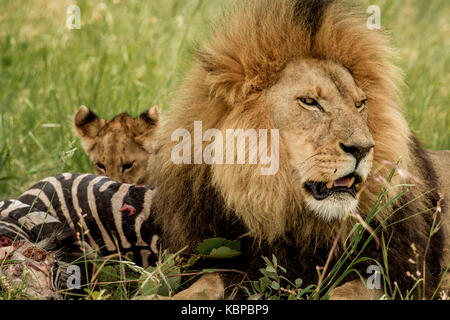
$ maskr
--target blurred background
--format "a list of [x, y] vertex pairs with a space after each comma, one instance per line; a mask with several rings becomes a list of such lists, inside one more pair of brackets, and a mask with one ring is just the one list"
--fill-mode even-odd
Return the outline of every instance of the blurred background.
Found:
[[[85, 104], [100, 116], [109, 119], [121, 111], [136, 115], [155, 105], [166, 111], [177, 96], [177, 90], [192, 62], [191, 52], [208, 34], [214, 21], [221, 16], [224, 9], [236, 0], [124, 0], [94, 1], [37, 0], [0, 0], [0, 199], [15, 197], [40, 178], [62, 172], [93, 172], [89, 161], [72, 132], [72, 118], [79, 106]], [[392, 45], [399, 51], [397, 64], [404, 70], [406, 85], [403, 89], [404, 102], [408, 121], [427, 149], [450, 149], [450, 101], [448, 85], [450, 81], [450, 2], [446, 0], [355, 0], [364, 10], [370, 5], [378, 5], [381, 9], [381, 26], [392, 36]], [[66, 27], [67, 9], [72, 3], [80, 7], [81, 28], [70, 30]]]

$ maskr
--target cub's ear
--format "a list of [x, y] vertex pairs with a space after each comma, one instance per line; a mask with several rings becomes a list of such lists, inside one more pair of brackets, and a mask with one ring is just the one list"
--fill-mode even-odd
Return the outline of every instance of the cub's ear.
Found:
[[160, 116], [160, 114], [158, 106], [155, 106], [150, 109], [142, 113], [138, 118], [144, 121], [142, 124], [148, 126], [155, 126], [158, 124]]
[[87, 106], [82, 105], [77, 112], [74, 118], [74, 130], [76, 135], [81, 138], [82, 143], [84, 150], [89, 150], [91, 145], [94, 143], [93, 139], [97, 136], [100, 130], [105, 123], [105, 119], [100, 119], [95, 113], [86, 107]]
[[134, 127], [135, 135], [135, 141], [142, 145], [146, 150], [150, 152], [154, 146], [154, 142], [155, 138], [153, 137], [155, 132], [159, 125], [160, 119], [160, 113], [158, 108], [159, 107], [155, 106], [150, 109], [144, 112], [139, 116], [135, 120], [135, 129]]

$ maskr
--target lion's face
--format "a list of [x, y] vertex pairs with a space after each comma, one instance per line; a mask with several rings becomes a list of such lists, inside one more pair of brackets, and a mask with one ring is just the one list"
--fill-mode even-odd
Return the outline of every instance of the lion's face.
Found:
[[157, 108], [155, 107], [135, 118], [123, 113], [108, 121], [97, 117], [92, 111], [82, 106], [75, 117], [75, 129], [77, 134], [81, 139], [82, 145], [92, 161], [96, 174], [107, 176], [119, 182], [135, 184], [149, 184], [149, 173], [148, 166], [151, 165], [149, 158], [155, 148], [154, 141], [154, 135], [159, 122], [159, 113]]
[[[237, 7], [215, 31], [203, 48], [196, 51], [197, 63], [185, 84], [180, 101], [171, 111], [170, 119], [161, 130], [162, 141], [170, 141], [173, 131], [183, 127], [194, 136], [193, 122], [202, 120], [202, 130], [218, 129], [223, 132], [229, 129], [255, 130], [268, 129], [268, 133], [280, 134], [279, 143], [272, 145], [272, 135], [268, 148], [255, 148], [260, 155], [275, 149], [279, 160], [276, 173], [271, 175], [261, 175], [261, 168], [268, 167], [262, 163], [237, 165], [187, 166], [172, 164], [171, 159], [174, 143], [163, 143], [157, 157], [156, 177], [161, 196], [166, 195], [164, 203], [168, 224], [178, 226], [171, 231], [182, 247], [188, 239], [179, 236], [184, 232], [188, 216], [199, 227], [198, 221], [208, 221], [212, 212], [205, 202], [222, 204], [228, 217], [237, 217], [255, 238], [272, 242], [292, 233], [307, 249], [307, 241], [334, 241], [336, 221], [346, 213], [357, 208], [363, 217], [372, 207], [384, 185], [375, 181], [375, 172], [370, 173], [372, 165], [376, 166], [378, 176], [387, 177], [391, 169], [383, 165], [383, 160], [394, 161], [401, 159], [403, 169], [408, 170], [415, 167], [411, 152], [411, 132], [402, 111], [399, 91], [402, 81], [399, 71], [391, 62], [393, 55], [388, 38], [381, 32], [369, 30], [362, 15], [355, 14], [339, 1], [310, 1], [284, 0], [260, 0]], [[405, 182], [401, 175], [393, 175], [390, 183], [397, 186]], [[394, 196], [396, 191], [388, 191], [388, 197]], [[377, 215], [380, 222], [385, 218], [381, 215]], [[198, 218], [201, 211], [206, 218]]]
[[149, 153], [136, 142], [133, 136], [127, 135], [125, 130], [119, 125], [115, 128], [110, 128], [99, 134], [97, 141], [93, 148], [87, 152], [93, 164], [96, 174], [107, 176], [117, 181], [126, 183], [137, 184], [142, 183], [140, 178], [146, 175]]
[[357, 86], [350, 73], [343, 67], [335, 63], [310, 59], [291, 63], [283, 71], [279, 80], [267, 93], [266, 97], [272, 107], [275, 126], [280, 129], [280, 136], [286, 146], [294, 183], [294, 187], [304, 201], [304, 205], [322, 218], [328, 220], [342, 217], [347, 212], [355, 211], [358, 204], [358, 194], [372, 167], [374, 141], [368, 126], [367, 99], [364, 92]]

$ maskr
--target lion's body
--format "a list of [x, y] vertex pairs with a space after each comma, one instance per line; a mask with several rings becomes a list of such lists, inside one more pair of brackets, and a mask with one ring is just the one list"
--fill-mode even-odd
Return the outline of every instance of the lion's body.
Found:
[[442, 191], [445, 199], [450, 199], [450, 150], [441, 150], [439, 151], [427, 151], [428, 154], [432, 162], [438, 176]]
[[[440, 189], [439, 189], [442, 194], [446, 204], [443, 208], [443, 223], [445, 235], [450, 235], [450, 172], [450, 150], [442, 150], [440, 151], [427, 151], [433, 164], [437, 174], [439, 181], [440, 185]], [[445, 253], [444, 260], [446, 265], [450, 265], [450, 237], [447, 236], [447, 244], [445, 247]], [[450, 286], [450, 281], [448, 281], [448, 286]]]
[[138, 184], [151, 184], [148, 167], [152, 164], [149, 159], [155, 148], [154, 139], [155, 133], [159, 125], [159, 113], [157, 108], [155, 107], [135, 118], [125, 113], [120, 114], [109, 120], [98, 118], [94, 113], [84, 106], [81, 106], [74, 119], [75, 128], [75, 132], [80, 138], [84, 149], [89, 156], [93, 165], [96, 174], [107, 176], [119, 182]]
[[[241, 238], [243, 255], [222, 264], [248, 272], [251, 279], [258, 279], [263, 256], [277, 255], [280, 266], [287, 267], [289, 279], [302, 278], [306, 284], [317, 283], [317, 266], [324, 266], [346, 210], [357, 211], [365, 219], [384, 186], [377, 179], [388, 176], [393, 164], [400, 158], [400, 168], [392, 178], [390, 187], [412, 182], [409, 192], [381, 210], [372, 221], [372, 227], [382, 226], [382, 238], [389, 243], [389, 273], [391, 282], [396, 280], [403, 293], [416, 282], [405, 274], [416, 272], [416, 266], [407, 260], [416, 258], [421, 267], [426, 253], [426, 291], [428, 295], [436, 288], [443, 264], [444, 230], [439, 230], [429, 239], [435, 208], [439, 200], [437, 174], [429, 157], [418, 144], [403, 115], [398, 92], [401, 81], [398, 70], [389, 62], [390, 51], [383, 33], [368, 30], [363, 19], [348, 8], [332, 1], [259, 0], [240, 5], [215, 32], [211, 40], [197, 55], [198, 61], [186, 83], [181, 100], [162, 129], [161, 138], [164, 143], [158, 153], [154, 171], [158, 187], [154, 200], [155, 216], [163, 231], [163, 242], [172, 252], [187, 246], [194, 251], [198, 243], [206, 238], [221, 236], [230, 239]], [[279, 129], [280, 133], [278, 173], [271, 175], [259, 175], [261, 164], [185, 164], [177, 165], [170, 160], [174, 143], [169, 142], [174, 131], [181, 127], [194, 135], [194, 121], [202, 121], [203, 131], [215, 128], [222, 132], [228, 129]], [[338, 192], [324, 199], [304, 188], [306, 184], [342, 183], [352, 167], [362, 180], [356, 197]], [[363, 254], [383, 263], [382, 251], [372, 241]], [[297, 102], [296, 98], [305, 94], [323, 104], [322, 110]], [[388, 193], [384, 203], [402, 191], [402, 187], [393, 187]], [[357, 221], [348, 218], [344, 230], [349, 231]], [[358, 264], [357, 269], [363, 273], [370, 262]], [[340, 240], [335, 253], [337, 258], [344, 249]], [[227, 275], [225, 282], [237, 280]], [[361, 101], [367, 100], [365, 107], [360, 109]], [[368, 151], [355, 154], [354, 149]], [[353, 280], [355, 273], [345, 280]], [[417, 177], [417, 183], [408, 178]]]

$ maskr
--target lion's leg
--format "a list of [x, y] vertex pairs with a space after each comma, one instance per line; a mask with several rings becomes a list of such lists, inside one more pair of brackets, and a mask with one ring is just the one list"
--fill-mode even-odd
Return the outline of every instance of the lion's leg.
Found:
[[441, 287], [439, 291], [440, 291], [440, 295], [443, 295], [447, 298], [445, 299], [449, 299], [450, 291], [450, 273], [447, 273], [444, 279], [443, 280]]
[[224, 283], [219, 274], [217, 273], [210, 273], [202, 276], [194, 283], [188, 288], [176, 294], [171, 298], [174, 300], [218, 300], [224, 298]]
[[368, 289], [366, 286], [361, 280], [357, 279], [358, 280], [349, 281], [338, 287], [337, 287], [330, 292], [330, 299], [333, 300], [379, 300], [384, 294], [382, 290], [376, 289]]
[[209, 273], [202, 276], [188, 288], [174, 295], [172, 298], [164, 296], [154, 295], [140, 297], [137, 299], [144, 300], [219, 300], [224, 298], [224, 283], [222, 279], [218, 273]]

